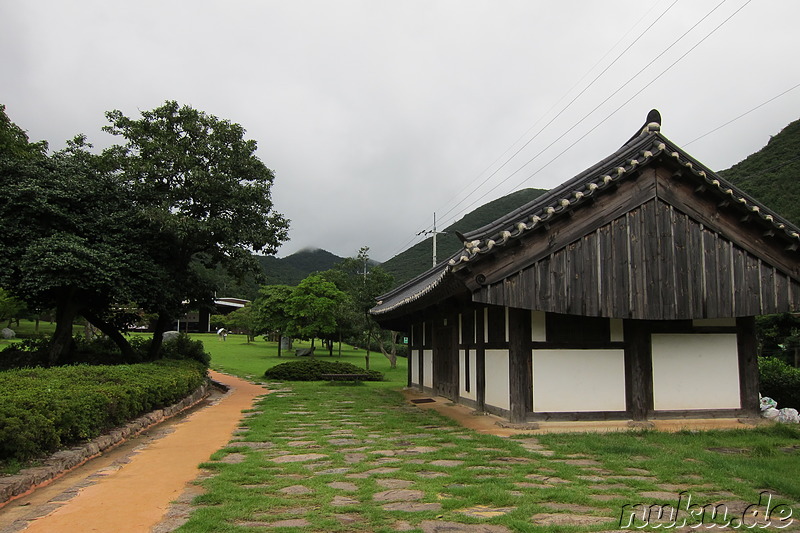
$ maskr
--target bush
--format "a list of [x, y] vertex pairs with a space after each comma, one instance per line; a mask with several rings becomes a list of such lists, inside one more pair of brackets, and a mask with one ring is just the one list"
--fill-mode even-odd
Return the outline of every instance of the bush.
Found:
[[349, 363], [310, 359], [308, 360], [289, 362], [277, 365], [267, 370], [264, 374], [266, 378], [282, 381], [316, 381], [325, 380], [321, 376], [324, 374], [364, 374], [368, 375], [367, 381], [383, 381], [383, 373], [372, 370], [366, 370]]
[[[185, 360], [192, 360], [202, 363], [206, 368], [210, 365], [211, 356], [205, 350], [202, 340], [193, 340], [186, 334], [181, 332], [178, 336], [170, 340], [163, 342], [161, 347], [160, 358], [166, 359]], [[130, 340], [132, 346], [142, 359], [146, 360], [152, 341], [152, 337], [135, 337]]]
[[[124, 358], [116, 344], [108, 338], [101, 337], [86, 341], [82, 336], [76, 336], [74, 349], [69, 358], [69, 363], [94, 365], [133, 364], [149, 361], [149, 349], [153, 338], [132, 337], [129, 341], [133, 349], [134, 358]], [[48, 367], [48, 354], [50, 339], [45, 337], [36, 337], [13, 344], [0, 351], [0, 370], [31, 367]], [[205, 350], [202, 341], [190, 339], [184, 332], [175, 338], [162, 344], [158, 359], [193, 360], [199, 362], [208, 368], [211, 358]]]
[[788, 407], [800, 409], [800, 369], [792, 367], [780, 359], [769, 357], [759, 357], [760, 394], [773, 398], [777, 403], [779, 409]]
[[196, 390], [206, 380], [206, 370], [202, 364], [192, 361], [159, 361], [145, 364], [107, 366], [92, 366], [82, 365], [48, 368], [28, 368], [0, 372], [0, 460], [14, 460], [25, 461], [88, 438], [93, 438], [106, 430], [120, 425], [149, 411], [173, 404]]

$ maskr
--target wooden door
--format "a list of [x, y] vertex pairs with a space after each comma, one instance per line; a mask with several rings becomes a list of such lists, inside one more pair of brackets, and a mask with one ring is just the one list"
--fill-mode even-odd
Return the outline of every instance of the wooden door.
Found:
[[456, 328], [452, 326], [434, 328], [433, 343], [433, 386], [435, 394], [456, 401], [458, 394], [458, 358], [456, 336]]

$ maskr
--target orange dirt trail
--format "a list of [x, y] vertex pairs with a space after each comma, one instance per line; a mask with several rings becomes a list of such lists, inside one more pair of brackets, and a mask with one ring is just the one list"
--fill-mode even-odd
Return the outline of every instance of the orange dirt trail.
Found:
[[216, 405], [197, 411], [175, 426], [175, 431], [153, 442], [133, 457], [130, 463], [83, 490], [68, 503], [50, 514], [35, 520], [25, 529], [25, 533], [82, 532], [137, 532], [148, 531], [162, 519], [172, 501], [178, 498], [187, 483], [199, 476], [198, 464], [208, 460], [210, 455], [227, 444], [242, 418], [241, 410], [251, 408], [256, 398], [268, 392], [264, 387], [230, 376], [210, 371], [212, 378], [229, 386], [230, 390]]

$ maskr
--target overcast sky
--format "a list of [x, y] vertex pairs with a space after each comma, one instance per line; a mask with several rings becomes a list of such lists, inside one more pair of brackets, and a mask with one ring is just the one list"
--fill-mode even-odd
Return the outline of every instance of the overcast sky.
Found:
[[[241, 124], [259, 145], [258, 156], [277, 174], [272, 196], [277, 209], [291, 220], [290, 238], [277, 255], [285, 256], [305, 247], [319, 247], [346, 258], [367, 245], [374, 260], [384, 261], [416, 242], [415, 233], [430, 228], [435, 211], [439, 230], [481, 204], [523, 187], [552, 188], [613, 152], [640, 127], [651, 107], [661, 110], [664, 134], [715, 171], [727, 168], [763, 146], [788, 123], [800, 118], [800, 30], [800, 3], [796, 0], [726, 0], [480, 1], [468, 0], [258, 1], [142, 0], [134, 1], [0, 0], [0, 100], [11, 119], [36, 140], [47, 140], [54, 149], [81, 131], [99, 148], [115, 141], [101, 130], [106, 110], [117, 109], [133, 117], [170, 99]], [[691, 141], [759, 106], [749, 114], [696, 141]]]

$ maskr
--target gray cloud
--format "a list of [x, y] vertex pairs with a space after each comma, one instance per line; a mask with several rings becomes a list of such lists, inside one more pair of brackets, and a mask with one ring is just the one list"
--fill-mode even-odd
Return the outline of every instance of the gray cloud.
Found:
[[[638, 128], [650, 107], [661, 109], [665, 134], [682, 145], [799, 83], [793, 55], [800, 45], [795, 27], [800, 5], [791, 0], [749, 4], [648, 87], [642, 89], [746, 2], [727, 2], [633, 82], [627, 80], [718, 4], [717, 0], [678, 2], [572, 105], [472, 196], [467, 195], [571, 100], [669, 5], [664, 3], [611, 0], [606, 2], [448, 1], [154, 1], [127, 3], [98, 1], [14, 0], [0, 4], [1, 99], [11, 118], [36, 140], [47, 139], [55, 149], [76, 133], [84, 131], [99, 148], [114, 141], [100, 131], [106, 110], [119, 109], [131, 116], [171, 98], [243, 125], [259, 145], [259, 155], [277, 176], [273, 193], [277, 209], [292, 219], [291, 241], [281, 249], [281, 256], [312, 245], [346, 257], [367, 245], [375, 259], [388, 260], [439, 212], [442, 227], [468, 209], [521, 187], [551, 188], [613, 151]], [[800, 88], [686, 148], [713, 169], [725, 169], [761, 147], [784, 126], [799, 117]], [[594, 107], [622, 86], [618, 94], [586, 118]], [[548, 149], [543, 149], [583, 118], [583, 122]], [[576, 140], [567, 154], [544, 166]]]

